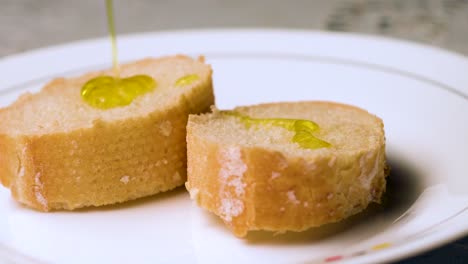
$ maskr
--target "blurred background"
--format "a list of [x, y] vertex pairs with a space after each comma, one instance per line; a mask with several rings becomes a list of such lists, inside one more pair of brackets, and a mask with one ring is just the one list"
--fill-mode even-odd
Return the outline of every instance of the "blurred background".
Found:
[[[135, 32], [206, 28], [222, 28], [231, 27], [278, 28], [354, 32], [409, 40], [436, 46], [468, 56], [468, 0], [289, 0], [145, 0], [114, 0], [117, 31], [119, 35]], [[104, 0], [0, 0], [0, 57], [32, 49], [84, 39], [107, 36]], [[468, 263], [468, 237], [446, 246], [401, 262], [405, 264], [426, 263]]]
[[[139, 0], [114, 0], [118, 34], [151, 31], [204, 28], [239, 27], [251, 27], [288, 28], [355, 32], [400, 38], [430, 44], [468, 55], [468, 0], [289, 0]], [[40, 47], [82, 39], [99, 37], [107, 34], [105, 18], [104, 0], [0, 0], [0, 57], [6, 55]]]

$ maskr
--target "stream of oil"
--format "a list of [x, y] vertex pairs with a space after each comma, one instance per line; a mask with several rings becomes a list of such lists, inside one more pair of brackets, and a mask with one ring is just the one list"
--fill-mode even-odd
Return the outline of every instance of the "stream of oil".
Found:
[[81, 96], [88, 104], [96, 108], [103, 109], [107, 109], [129, 105], [137, 97], [150, 92], [156, 89], [157, 83], [150, 75], [136, 75], [125, 78], [120, 78], [120, 70], [118, 60], [118, 56], [115, 25], [114, 17], [113, 2], [112, 0], [106, 0], [106, 10], [108, 26], [112, 49], [112, 60], [114, 76], [105, 75], [94, 78], [85, 83], [81, 90]]

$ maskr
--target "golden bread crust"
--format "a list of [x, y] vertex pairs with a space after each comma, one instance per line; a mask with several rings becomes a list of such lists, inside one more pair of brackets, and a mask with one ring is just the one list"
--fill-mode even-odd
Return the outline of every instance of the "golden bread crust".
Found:
[[[62, 209], [70, 210], [88, 206], [97, 206], [122, 202], [172, 189], [183, 184], [186, 178], [186, 125], [189, 114], [206, 112], [214, 102], [211, 75], [211, 68], [206, 76], [201, 76], [199, 83], [182, 95], [168, 107], [151, 112], [147, 114], [121, 120], [117, 119], [112, 121], [94, 120], [92, 127], [79, 128], [71, 131], [31, 135], [17, 135], [0, 134], [0, 180], [3, 185], [11, 189], [12, 196], [21, 203], [38, 210], [43, 211]], [[22, 107], [28, 104], [28, 100], [35, 100], [35, 95], [25, 95], [10, 107]], [[48, 84], [41, 93], [47, 93], [61, 85], [64, 79], [57, 79]], [[153, 60], [146, 59], [130, 65], [137, 68]], [[77, 79], [81, 82], [88, 78], [98, 75], [98, 73], [91, 73]]]
[[[188, 165], [188, 179], [186, 186], [192, 197], [198, 205], [221, 217], [236, 236], [242, 237], [252, 230], [265, 230], [277, 232], [300, 231], [325, 224], [339, 221], [363, 210], [372, 202], [379, 202], [385, 190], [385, 145], [382, 121], [378, 119], [382, 128], [380, 143], [374, 147], [366, 148], [351, 152], [320, 155], [313, 158], [296, 156], [253, 146], [227, 145], [209, 139], [194, 131], [197, 127], [193, 122], [198, 116], [190, 116], [187, 131]], [[328, 104], [332, 107], [346, 108], [346, 105], [324, 102], [300, 102], [307, 108], [319, 104]], [[281, 103], [285, 110], [298, 103]], [[249, 107], [242, 107], [238, 109], [248, 110]], [[263, 106], [280, 105], [276, 103]]]

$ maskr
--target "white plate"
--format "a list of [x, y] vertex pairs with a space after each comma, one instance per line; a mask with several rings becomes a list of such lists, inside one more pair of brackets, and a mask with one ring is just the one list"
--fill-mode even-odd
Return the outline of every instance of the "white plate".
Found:
[[[311, 231], [276, 236], [257, 231], [244, 240], [238, 239], [229, 233], [220, 221], [194, 206], [183, 188], [167, 193], [117, 206], [71, 212], [38, 213], [20, 206], [11, 199], [7, 190], [0, 189], [0, 255], [4, 262], [105, 263], [249, 263], [319, 263], [340, 260], [344, 263], [373, 263], [398, 259], [424, 251], [468, 234], [468, 73], [468, 60], [461, 56], [437, 49], [404, 42], [345, 34], [333, 34], [317, 32], [248, 30], [221, 30], [138, 34], [119, 38], [120, 57], [124, 61], [150, 56], [179, 53], [194, 55], [204, 54], [213, 67], [216, 101], [220, 108], [271, 101], [304, 100], [331, 100], [357, 105], [383, 118], [386, 130], [389, 162], [393, 168], [388, 185], [388, 200], [384, 207], [374, 206], [343, 223]], [[75, 75], [87, 71], [110, 66], [110, 47], [107, 39], [99, 39], [43, 49], [5, 58], [0, 61], [0, 105], [5, 106], [26, 90], [36, 90], [53, 77]]]

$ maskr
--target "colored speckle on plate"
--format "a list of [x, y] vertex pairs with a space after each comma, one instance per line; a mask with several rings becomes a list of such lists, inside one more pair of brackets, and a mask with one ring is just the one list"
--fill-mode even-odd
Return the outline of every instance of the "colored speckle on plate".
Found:
[[366, 254], [366, 251], [362, 250], [360, 251], [358, 251], [352, 254], [353, 258], [355, 256], [361, 256]]
[[331, 262], [340, 260], [344, 257], [338, 255], [336, 256], [329, 257], [325, 259], [325, 262]]
[[391, 244], [389, 243], [381, 243], [383, 244], [379, 244], [372, 247], [372, 250], [379, 250], [387, 248], [391, 246]]

